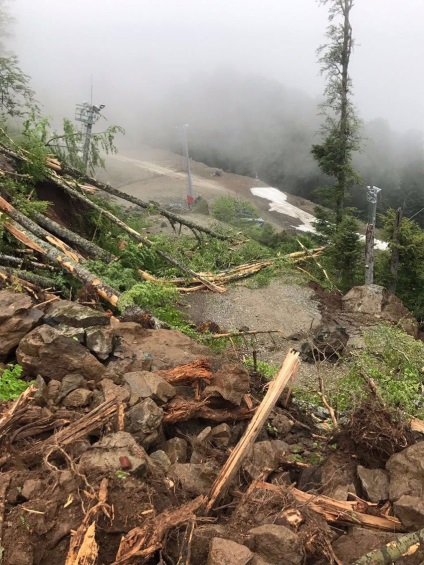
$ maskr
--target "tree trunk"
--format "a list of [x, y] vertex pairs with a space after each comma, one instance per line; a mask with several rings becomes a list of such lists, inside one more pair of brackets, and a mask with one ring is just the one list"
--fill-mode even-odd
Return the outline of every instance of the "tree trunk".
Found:
[[56, 288], [57, 284], [53, 280], [46, 277], [40, 276], [35, 274], [28, 271], [11, 268], [10, 267], [0, 266], [0, 273], [4, 273], [10, 277], [23, 280], [28, 282], [41, 288], [46, 289]]
[[193, 230], [205, 233], [217, 239], [230, 241], [234, 239], [234, 238], [220, 234], [215, 231], [197, 224], [173, 213], [165, 209], [156, 202], [151, 200], [146, 202], [132, 195], [127, 194], [109, 185], [76, 170], [69, 166], [63, 165], [63, 171], [71, 176], [94, 186], [107, 193], [132, 203], [142, 208], [147, 209], [150, 207], [154, 207], [157, 212], [168, 219], [173, 227], [176, 222]]
[[[148, 247], [153, 247], [153, 243], [149, 240], [141, 235], [110, 212], [106, 210], [72, 188], [65, 182], [62, 179], [54, 178], [54, 182], [61, 188], [73, 197], [79, 199], [92, 208], [100, 213], [127, 233], [134, 239], [140, 243], [144, 244]], [[196, 273], [168, 254], [156, 248], [155, 252], [169, 263], [177, 267], [183, 272], [199, 281], [212, 291], [220, 293], [224, 292], [226, 290], [206, 280]]]
[[353, 565], [389, 565], [406, 556], [412, 555], [421, 548], [424, 547], [424, 529], [404, 535], [375, 550], [368, 553], [359, 559], [355, 561]]
[[83, 238], [67, 228], [59, 224], [47, 217], [39, 213], [34, 213], [34, 218], [39, 225], [53, 233], [69, 243], [76, 246], [86, 253], [89, 256], [109, 263], [117, 259], [114, 256], [97, 245]]
[[365, 285], [369, 285], [373, 284], [374, 260], [374, 226], [371, 222], [370, 224], [368, 224], [366, 229], [365, 248]]
[[398, 278], [399, 258], [399, 250], [397, 246], [398, 240], [398, 234], [401, 224], [403, 217], [403, 210], [401, 207], [397, 209], [395, 219], [393, 233], [392, 238], [391, 263], [390, 268], [392, 280], [388, 290], [395, 295], [396, 292]]
[[35, 269], [54, 271], [57, 269], [50, 265], [42, 263], [31, 261], [25, 258], [20, 259], [15, 257], [0, 253], [0, 265], [7, 265], [20, 268], [27, 266], [31, 267]]

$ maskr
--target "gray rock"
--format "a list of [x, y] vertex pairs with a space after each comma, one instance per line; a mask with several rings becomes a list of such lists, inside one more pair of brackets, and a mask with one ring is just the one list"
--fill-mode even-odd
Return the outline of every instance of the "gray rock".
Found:
[[95, 310], [91, 308], [72, 301], [61, 300], [51, 303], [46, 311], [44, 322], [52, 326], [57, 326], [61, 324], [75, 328], [88, 328], [94, 326], [108, 326], [110, 323], [110, 319], [108, 315], [103, 312]]
[[380, 547], [397, 537], [397, 535], [359, 527], [353, 527], [347, 535], [342, 535], [336, 540], [332, 544], [335, 553], [342, 564], [350, 564], [355, 562], [367, 553]]
[[130, 396], [130, 392], [126, 387], [117, 385], [109, 379], [102, 379], [99, 384], [104, 396], [104, 399], [107, 400], [115, 399], [119, 402], [125, 403], [129, 400]]
[[79, 343], [83, 344], [85, 340], [85, 329], [81, 328], [72, 327], [64, 324], [59, 324], [53, 327], [62, 335], [78, 341]]
[[164, 403], [175, 396], [176, 392], [174, 387], [161, 377], [147, 371], [128, 372], [124, 376], [124, 380], [129, 386], [132, 394], [138, 395], [141, 398], [148, 398], [150, 397], [157, 401]]
[[392, 455], [386, 463], [386, 468], [390, 474], [389, 497], [391, 501], [397, 500], [404, 495], [408, 495], [420, 497], [424, 497], [424, 442], [418, 442], [399, 453]]
[[284, 562], [284, 565], [299, 565], [303, 563], [304, 555], [303, 546], [298, 536], [285, 526], [279, 525], [268, 524], [252, 529], [248, 532], [254, 536], [254, 551], [271, 564], [280, 565]]
[[21, 492], [20, 491], [21, 496], [27, 500], [29, 500], [35, 497], [42, 492], [44, 488], [43, 483], [40, 479], [29, 479], [24, 482]]
[[226, 448], [230, 441], [232, 432], [230, 427], [227, 423], [222, 423], [212, 429], [210, 433], [209, 438], [212, 444], [219, 448]]
[[294, 424], [292, 420], [284, 414], [280, 413], [276, 413], [269, 418], [269, 422], [272, 428], [274, 428], [278, 437], [283, 437], [290, 432]]
[[156, 464], [162, 468], [166, 471], [170, 468], [171, 464], [171, 461], [163, 450], [158, 450], [150, 454], [150, 459]]
[[96, 326], [94, 327], [90, 327], [85, 330], [86, 343], [86, 347], [100, 359], [105, 360], [112, 354], [114, 346], [114, 330], [109, 326]]
[[239, 365], [227, 365], [222, 367], [220, 371], [216, 372], [213, 376], [210, 385], [205, 388], [205, 394], [209, 394], [214, 393], [219, 395], [236, 405], [240, 405], [244, 395], [248, 392], [250, 385], [249, 374], [247, 370]]
[[322, 473], [321, 477], [322, 485], [322, 494], [338, 500], [347, 501], [349, 492], [357, 495], [355, 484], [357, 481], [356, 465], [353, 463], [352, 459], [341, 452], [334, 452], [327, 457], [322, 466]]
[[62, 380], [64, 376], [73, 373], [81, 374], [84, 378], [99, 381], [106, 370], [97, 359], [85, 348], [75, 340], [63, 336], [53, 328], [47, 325], [43, 325], [29, 332], [20, 342], [16, 354], [18, 363], [22, 365], [26, 374], [32, 376], [40, 375], [53, 379]]
[[178, 463], [174, 463], [169, 470], [169, 475], [179, 481], [184, 490], [191, 494], [198, 495], [208, 493], [217, 475], [217, 470], [215, 466], [209, 462], [202, 464], [196, 464], [188, 463], [184, 464]]
[[53, 403], [53, 404], [57, 402], [62, 384], [59, 380], [51, 379], [47, 385], [47, 395], [49, 402]]
[[141, 444], [146, 448], [150, 447], [156, 443], [160, 436], [162, 420], [163, 420], [163, 410], [157, 406], [153, 400], [149, 398], [130, 408], [127, 414], [128, 429], [134, 436], [140, 444]]
[[58, 403], [70, 393], [78, 388], [86, 388], [86, 382], [83, 376], [77, 373], [76, 374], [66, 375], [62, 380], [59, 393], [56, 400]]
[[416, 496], [402, 495], [393, 505], [395, 515], [406, 529], [417, 530], [424, 528], [424, 500]]
[[367, 469], [362, 466], [357, 466], [357, 472], [363, 489], [368, 498], [372, 502], [380, 502], [388, 499], [389, 495], [389, 476], [386, 471], [379, 469]]
[[41, 407], [46, 406], [48, 399], [48, 393], [47, 386], [43, 378], [39, 374], [35, 380], [34, 386], [36, 387], [36, 391], [34, 395], [34, 403]]
[[203, 564], [207, 562], [208, 554], [211, 540], [216, 537], [224, 537], [228, 535], [224, 526], [216, 524], [207, 524], [203, 525], [200, 525], [194, 529], [193, 534], [191, 548], [191, 562], [194, 564]]
[[213, 427], [209, 426], [205, 428], [197, 435], [197, 436], [196, 440], [200, 443], [207, 441], [212, 430], [212, 428]]
[[167, 441], [163, 447], [164, 451], [172, 463], [187, 463], [187, 452], [188, 446], [187, 441], [181, 438], [176, 437]]
[[282, 459], [283, 454], [289, 452], [289, 446], [284, 442], [276, 440], [274, 441], [264, 441], [255, 443], [252, 447], [242, 466], [243, 471], [247, 474], [250, 480], [255, 480], [265, 469], [269, 469], [271, 471], [277, 469]]
[[132, 467], [127, 470], [132, 473], [136, 473], [140, 477], [144, 476], [149, 467], [149, 457], [145, 451], [128, 432], [117, 432], [103, 437], [100, 441], [92, 445], [90, 449], [82, 455], [78, 467], [79, 472], [84, 473], [96, 472], [105, 475], [111, 473], [115, 473], [123, 468], [123, 462], [127, 459]]
[[211, 540], [209, 553], [207, 563], [207, 565], [246, 565], [251, 561], [253, 554], [247, 547], [226, 539], [216, 537]]
[[21, 293], [17, 293], [7, 290], [2, 290], [0, 293], [0, 359], [5, 358], [17, 347], [22, 338], [34, 328], [40, 321], [43, 316], [43, 312], [35, 307], [33, 301], [27, 294]]
[[69, 393], [64, 399], [62, 403], [64, 406], [72, 408], [80, 408], [88, 406], [91, 402], [93, 398], [93, 392], [89, 390], [81, 388], [78, 388]]

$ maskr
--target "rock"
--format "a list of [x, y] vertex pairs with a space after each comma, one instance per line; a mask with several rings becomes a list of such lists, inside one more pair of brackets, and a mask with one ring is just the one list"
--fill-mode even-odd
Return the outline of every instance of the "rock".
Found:
[[129, 409], [127, 415], [128, 429], [144, 447], [148, 448], [157, 442], [159, 438], [161, 425], [163, 418], [163, 410], [156, 405], [152, 399], [149, 398]]
[[43, 482], [39, 479], [29, 479], [24, 482], [20, 494], [25, 500], [29, 500], [36, 497], [37, 495], [41, 493], [44, 488]]
[[224, 526], [216, 524], [208, 524], [204, 525], [200, 525], [194, 529], [193, 534], [191, 548], [191, 563], [196, 564], [203, 564], [207, 562], [208, 554], [211, 540], [216, 537], [224, 537], [228, 535]]
[[27, 294], [21, 293], [17, 293], [7, 290], [2, 290], [0, 293], [0, 360], [7, 357], [18, 345], [22, 338], [34, 328], [39, 322], [43, 316], [43, 312], [35, 307], [33, 301]]
[[156, 464], [162, 468], [166, 471], [170, 468], [171, 464], [171, 461], [163, 450], [158, 450], [150, 454], [150, 459]]
[[109, 326], [107, 327], [101, 326], [90, 327], [85, 330], [86, 347], [100, 359], [105, 360], [112, 354], [114, 346], [114, 330]]
[[280, 565], [284, 562], [284, 565], [300, 565], [303, 561], [304, 557], [303, 546], [298, 536], [285, 526], [279, 525], [268, 524], [254, 528], [248, 532], [254, 536], [254, 547], [255, 553], [257, 553], [271, 564]]
[[242, 469], [248, 476], [250, 480], [255, 480], [262, 473], [264, 469], [268, 469], [272, 471], [278, 468], [282, 458], [283, 453], [289, 451], [289, 446], [283, 442], [279, 441], [262, 441], [254, 444], [242, 465]]
[[175, 396], [176, 392], [174, 387], [161, 377], [146, 371], [137, 371], [124, 374], [124, 380], [129, 386], [132, 394], [138, 395], [141, 398], [146, 398], [150, 397], [159, 402], [164, 403]]
[[393, 505], [395, 515], [401, 522], [404, 527], [409, 530], [418, 530], [424, 528], [424, 500], [416, 496], [403, 495]]
[[389, 497], [391, 501], [397, 500], [404, 495], [408, 495], [420, 497], [424, 497], [424, 441], [413, 444], [399, 453], [392, 455], [386, 463], [386, 468], [390, 474]]
[[357, 468], [357, 472], [362, 485], [362, 487], [366, 495], [371, 502], [378, 502], [387, 500], [389, 497], [389, 477], [386, 471], [379, 469], [367, 469], [364, 467], [359, 465]]
[[125, 403], [129, 400], [130, 396], [130, 392], [126, 387], [117, 385], [109, 379], [102, 379], [99, 384], [99, 385], [104, 395], [104, 401], [117, 398], [118, 402]]
[[92, 445], [90, 449], [82, 455], [78, 467], [79, 473], [99, 473], [104, 476], [110, 473], [115, 473], [122, 469], [122, 462], [128, 460], [130, 464], [131, 473], [136, 473], [138, 477], [143, 477], [146, 473], [149, 467], [149, 457], [145, 451], [135, 440], [129, 433], [121, 431], [105, 436], [98, 442]]
[[227, 539], [216, 537], [211, 540], [209, 553], [207, 563], [207, 565], [246, 565], [251, 561], [253, 553], [246, 547]]
[[387, 321], [398, 324], [409, 334], [415, 337], [418, 335], [418, 322], [403, 304], [400, 299], [381, 286], [373, 284], [369, 285], [353, 287], [342, 299], [342, 309], [348, 312], [360, 312], [372, 315], [379, 319], [387, 320]]
[[16, 354], [18, 363], [22, 365], [26, 374], [32, 376], [40, 375], [57, 380], [62, 380], [64, 376], [73, 373], [81, 374], [85, 379], [101, 380], [105, 370], [101, 363], [78, 342], [70, 338], [62, 336], [53, 328], [47, 325], [43, 325], [29, 332], [20, 342]]
[[176, 437], [167, 441], [164, 446], [164, 451], [172, 463], [186, 463], [187, 459], [187, 452], [188, 446], [187, 441], [181, 438]]
[[243, 367], [239, 365], [225, 365], [217, 372], [212, 377], [210, 385], [207, 386], [204, 391], [205, 395], [213, 393], [216, 393], [225, 399], [239, 406], [240, 405], [244, 395], [248, 392], [250, 385], [249, 375], [247, 370]]
[[52, 379], [47, 385], [47, 393], [48, 401], [54, 404], [57, 402], [62, 384], [60, 381]]
[[322, 480], [322, 467], [317, 465], [301, 469], [297, 487], [301, 490], [306, 492], [311, 491], [317, 492], [316, 491], [321, 488]]
[[335, 452], [328, 457], [322, 466], [322, 473], [321, 478], [323, 489], [321, 493], [337, 500], [347, 501], [349, 492], [357, 495], [356, 487], [357, 477], [356, 466], [351, 458], [343, 453]]
[[397, 537], [396, 534], [390, 534], [358, 527], [353, 527], [349, 534], [340, 536], [332, 545], [334, 551], [341, 563], [346, 564], [353, 563], [367, 553], [380, 547]]
[[182, 488], [189, 493], [197, 496], [199, 495], [208, 493], [217, 475], [217, 470], [215, 466], [208, 462], [203, 464], [196, 464], [188, 463], [184, 464], [178, 463], [174, 463], [169, 470], [169, 474], [181, 483]]
[[161, 329], [157, 330], [145, 329], [135, 322], [123, 322], [113, 325], [117, 342], [113, 357], [108, 364], [108, 373], [122, 375], [129, 372], [142, 371], [159, 370], [165, 369], [192, 362], [200, 356], [207, 356], [211, 354], [207, 348], [198, 344], [178, 331]]
[[65, 325], [66, 324], [59, 324], [53, 327], [62, 335], [78, 341], [79, 343], [84, 344], [85, 338], [85, 330], [82, 328], [77, 328]]
[[58, 404], [64, 398], [71, 392], [79, 388], [86, 388], [86, 382], [83, 376], [77, 373], [76, 374], [66, 375], [62, 380], [59, 393], [56, 400]]
[[61, 300], [51, 303], [47, 308], [44, 320], [46, 324], [53, 326], [57, 326], [61, 324], [75, 328], [88, 328], [94, 326], [107, 326], [111, 323], [109, 316], [103, 312], [95, 310], [91, 308], [72, 301]]
[[36, 391], [34, 395], [34, 403], [41, 407], [46, 406], [48, 398], [48, 393], [47, 386], [43, 378], [39, 374], [35, 380], [34, 386], [36, 387]]
[[270, 427], [275, 430], [277, 437], [283, 437], [287, 435], [293, 427], [294, 423], [291, 419], [284, 414], [276, 412], [278, 413], [273, 413], [269, 419]]
[[81, 388], [77, 388], [71, 392], [66, 396], [62, 402], [63, 406], [73, 408], [80, 408], [88, 406], [91, 402], [93, 398], [93, 392], [89, 390]]
[[197, 435], [196, 440], [197, 442], [202, 443], [203, 443], [209, 439], [209, 436], [212, 430], [212, 428], [213, 427], [209, 426], [205, 428]]
[[225, 423], [222, 423], [212, 429], [209, 435], [209, 439], [213, 445], [219, 448], [226, 448], [230, 442], [231, 436], [231, 429], [229, 425]]

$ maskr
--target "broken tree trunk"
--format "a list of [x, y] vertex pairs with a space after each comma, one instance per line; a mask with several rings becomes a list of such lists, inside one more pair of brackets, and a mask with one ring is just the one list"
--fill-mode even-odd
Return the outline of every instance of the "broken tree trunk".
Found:
[[21, 268], [27, 265], [35, 269], [54, 271], [56, 271], [56, 268], [48, 264], [32, 261], [25, 258], [20, 259], [13, 256], [5, 255], [7, 254], [0, 253], [0, 265], [8, 265], [14, 267]]
[[[127, 233], [136, 241], [145, 245], [148, 247], [154, 247], [152, 242], [140, 234], [110, 212], [93, 202], [88, 198], [78, 192], [68, 184], [61, 179], [54, 177], [57, 185], [73, 197], [78, 199], [100, 213]], [[194, 278], [203, 284], [208, 288], [214, 292], [222, 293], [226, 290], [208, 281], [178, 261], [168, 254], [159, 249], [155, 249], [155, 252], [169, 263], [181, 270], [181, 271]]]
[[154, 374], [161, 377], [174, 386], [185, 385], [189, 385], [198, 380], [208, 381], [212, 378], [211, 363], [208, 358], [202, 358], [196, 360], [189, 364], [181, 365], [172, 369], [156, 371]]
[[282, 366], [273, 380], [269, 385], [268, 390], [265, 396], [243, 436], [234, 449], [215, 481], [208, 496], [207, 513], [210, 513], [215, 505], [226, 493], [234, 477], [235, 476], [266, 421], [271, 411], [280, 397], [287, 383], [296, 373], [299, 366], [299, 353], [290, 351], [287, 355]]
[[89, 241], [63, 226], [60, 225], [44, 215], [39, 213], [33, 213], [34, 217], [37, 223], [38, 224], [50, 232], [61, 238], [65, 241], [76, 246], [83, 251], [89, 256], [109, 263], [117, 259], [113, 255], [92, 242]]
[[[6, 213], [9, 217], [28, 230], [33, 234], [42, 240], [45, 240], [62, 250], [62, 252], [75, 262], [82, 260], [83, 258], [63, 242], [55, 237], [43, 228], [39, 226], [29, 218], [20, 212], [4, 199], [0, 195], [0, 210]], [[4, 227], [9, 230], [7, 222], [6, 223]]]
[[127, 194], [109, 185], [76, 170], [68, 166], [63, 166], [63, 171], [72, 177], [88, 183], [109, 194], [132, 203], [142, 208], [147, 209], [152, 207], [161, 215], [167, 218], [173, 227], [175, 223], [182, 225], [184, 225], [190, 229], [207, 234], [217, 239], [230, 241], [234, 239], [234, 238], [219, 233], [215, 231], [197, 224], [196, 223], [181, 217], [165, 209], [156, 202], [154, 201], [150, 201], [146, 202], [132, 195]]
[[110, 286], [103, 282], [95, 275], [70, 258], [62, 255], [58, 250], [48, 243], [43, 241], [27, 231], [19, 223], [6, 222], [4, 227], [20, 241], [24, 242], [27, 246], [44, 255], [51, 261], [59, 265], [65, 270], [85, 284], [91, 285], [101, 297], [114, 306], [116, 306], [118, 302], [120, 294]]
[[368, 553], [353, 563], [353, 565], [389, 565], [404, 557], [410, 556], [416, 553], [419, 549], [424, 547], [424, 529], [403, 535], [381, 547]]
[[55, 281], [46, 277], [40, 276], [29, 271], [21, 270], [8, 267], [0, 266], [0, 272], [13, 278], [22, 280], [30, 283], [39, 287], [43, 289], [51, 289], [57, 287]]
[[252, 409], [240, 407], [235, 408], [212, 408], [207, 404], [211, 401], [207, 398], [202, 400], [198, 400], [179, 397], [174, 397], [165, 407], [164, 422], [171, 423], [181, 422], [196, 418], [210, 420], [218, 423], [231, 422], [249, 419], [253, 416], [254, 411]]

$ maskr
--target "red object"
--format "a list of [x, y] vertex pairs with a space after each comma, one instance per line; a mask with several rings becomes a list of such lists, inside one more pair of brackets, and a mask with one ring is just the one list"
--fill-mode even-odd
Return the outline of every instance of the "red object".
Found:
[[119, 459], [121, 466], [122, 469], [131, 469], [132, 467], [132, 465], [129, 459], [125, 456], [121, 456]]
[[195, 199], [194, 198], [192, 195], [188, 194], [187, 195], [187, 201], [188, 207], [189, 207], [193, 204]]

